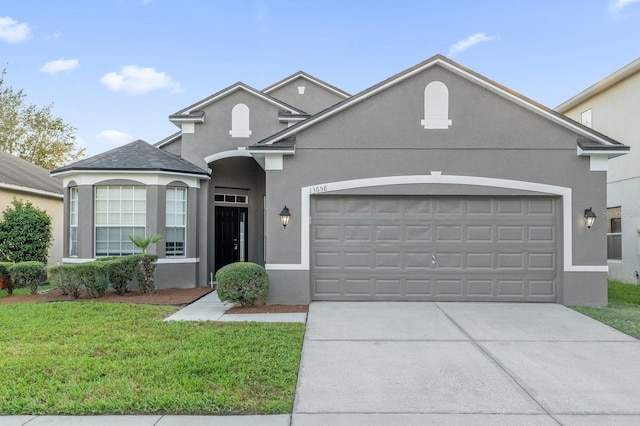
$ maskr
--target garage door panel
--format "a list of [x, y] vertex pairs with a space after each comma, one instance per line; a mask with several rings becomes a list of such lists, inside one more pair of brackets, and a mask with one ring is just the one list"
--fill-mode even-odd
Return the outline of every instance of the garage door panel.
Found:
[[549, 296], [555, 296], [555, 282], [552, 280], [529, 280], [529, 293], [530, 297], [540, 296], [544, 297]]
[[[556, 287], [559, 213], [554, 198], [430, 197], [321, 196], [312, 198], [311, 263], [312, 292], [314, 300], [463, 300], [556, 301]], [[320, 200], [321, 210], [317, 209]]]
[[498, 296], [512, 296], [525, 297], [525, 284], [524, 280], [520, 279], [502, 279], [498, 281]]
[[404, 227], [405, 233], [404, 241], [410, 242], [414, 242], [423, 243], [432, 239], [431, 226], [427, 225], [407, 225]]
[[468, 225], [466, 228], [466, 242], [478, 242], [485, 243], [493, 241], [493, 226], [489, 225]]
[[488, 279], [486, 280], [479, 280], [471, 279], [467, 281], [467, 296], [473, 296], [477, 297], [484, 296], [489, 297], [493, 296], [493, 280]]
[[528, 200], [527, 205], [527, 213], [531, 215], [545, 215], [554, 216], [556, 212], [555, 207], [556, 204], [552, 198], [533, 198]]
[[555, 243], [555, 234], [553, 226], [528, 226], [528, 241], [533, 242], [548, 242]]
[[497, 216], [506, 215], [523, 214], [525, 211], [524, 207], [525, 201], [519, 198], [507, 199], [501, 199], [497, 200]]

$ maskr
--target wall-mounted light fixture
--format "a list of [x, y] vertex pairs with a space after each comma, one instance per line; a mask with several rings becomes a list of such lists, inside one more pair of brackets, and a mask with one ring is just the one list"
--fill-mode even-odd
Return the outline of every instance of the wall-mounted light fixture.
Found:
[[289, 222], [289, 220], [291, 215], [289, 210], [286, 205], [285, 205], [279, 215], [280, 217], [281, 223], [285, 229]]
[[588, 207], [590, 208], [584, 210], [584, 215], [586, 222], [586, 224], [587, 228], [591, 228], [593, 225], [597, 216], [596, 215], [593, 211], [591, 207]]

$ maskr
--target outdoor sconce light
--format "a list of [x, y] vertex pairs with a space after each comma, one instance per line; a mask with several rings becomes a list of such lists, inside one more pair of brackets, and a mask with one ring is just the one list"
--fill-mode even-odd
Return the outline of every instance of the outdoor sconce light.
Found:
[[593, 211], [591, 207], [589, 208], [584, 210], [584, 216], [586, 220], [586, 224], [587, 228], [591, 228], [593, 225], [597, 216], [596, 215]]
[[282, 224], [285, 229], [289, 222], [290, 217], [291, 215], [289, 210], [286, 205], [285, 205], [279, 215]]

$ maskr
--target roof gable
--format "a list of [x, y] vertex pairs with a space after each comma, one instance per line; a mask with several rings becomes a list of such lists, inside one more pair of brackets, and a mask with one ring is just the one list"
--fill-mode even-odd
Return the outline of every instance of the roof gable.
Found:
[[169, 118], [172, 122], [177, 123], [183, 118], [190, 118], [196, 115], [200, 118], [201, 109], [239, 90], [242, 90], [259, 98], [275, 106], [280, 109], [293, 114], [305, 114], [305, 112], [298, 109], [281, 101], [255, 89], [241, 82], [239, 82], [218, 92], [175, 113], [170, 115]]
[[50, 172], [54, 176], [65, 174], [70, 172], [87, 171], [122, 171], [169, 172], [208, 176], [206, 171], [179, 157], [153, 146], [142, 140], [138, 140], [109, 151], [79, 161]]
[[350, 94], [332, 85], [314, 77], [302, 71], [299, 71], [263, 89], [263, 93], [269, 94], [278, 89], [300, 78], [306, 80], [323, 88], [345, 99], [346, 99], [352, 96]]
[[62, 195], [63, 193], [62, 181], [51, 176], [48, 170], [6, 152], [0, 150], [0, 186], [28, 192], [55, 194], [55, 196]]
[[257, 143], [255, 146], [276, 144], [280, 141], [294, 137], [299, 132], [360, 103], [365, 100], [431, 67], [439, 66], [482, 87], [528, 110], [576, 133], [583, 138], [608, 147], [612, 150], [628, 150], [628, 148], [616, 141], [590, 129], [528, 98], [513, 91], [456, 63], [441, 55], [436, 55], [431, 58], [383, 81], [305, 120]]

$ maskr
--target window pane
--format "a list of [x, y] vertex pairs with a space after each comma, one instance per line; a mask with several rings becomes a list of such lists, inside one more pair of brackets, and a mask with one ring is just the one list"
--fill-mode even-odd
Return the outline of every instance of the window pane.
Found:
[[185, 232], [184, 228], [166, 228], [165, 249], [165, 256], [185, 256], [184, 248]]
[[621, 235], [617, 234], [612, 235], [607, 235], [607, 255], [608, 259], [615, 260], [622, 260], [622, 240]]
[[611, 233], [620, 233], [622, 232], [621, 227], [621, 218], [612, 218], [611, 221], [610, 225], [611, 227]]
[[146, 187], [132, 186], [105, 186], [96, 188], [95, 218], [96, 228], [96, 256], [124, 255], [133, 253], [135, 248], [129, 238], [131, 234], [145, 235], [146, 215]]
[[133, 200], [134, 194], [134, 188], [132, 187], [122, 187], [121, 192], [120, 198], [123, 200]]

